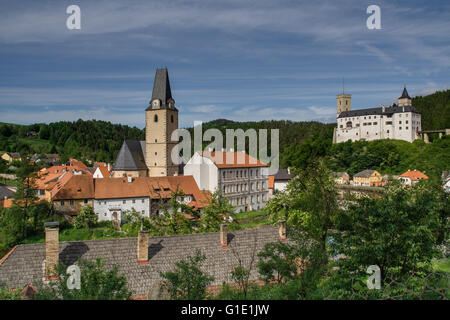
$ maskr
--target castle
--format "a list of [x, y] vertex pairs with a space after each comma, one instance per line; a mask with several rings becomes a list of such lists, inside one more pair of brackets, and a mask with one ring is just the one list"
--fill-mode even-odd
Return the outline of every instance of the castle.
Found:
[[412, 142], [416, 139], [420, 139], [419, 133], [421, 130], [421, 115], [419, 111], [412, 106], [412, 100], [405, 87], [402, 94], [398, 99], [398, 106], [394, 105], [389, 107], [381, 107], [355, 110], [352, 110], [350, 94], [341, 94], [337, 95], [337, 126], [334, 131], [333, 142], [336, 143], [345, 142], [349, 140], [354, 141], [363, 140], [394, 139]]
[[180, 167], [172, 161], [171, 152], [178, 142], [171, 140], [172, 133], [178, 128], [178, 111], [175, 105], [175, 101], [172, 96], [167, 68], [162, 69], [157, 69], [154, 82], [152, 97], [150, 101], [149, 106], [145, 111], [146, 119], [145, 141], [129, 140], [124, 141], [112, 168], [112, 177], [123, 177], [127, 176], [136, 177], [174, 176], [180, 173]]

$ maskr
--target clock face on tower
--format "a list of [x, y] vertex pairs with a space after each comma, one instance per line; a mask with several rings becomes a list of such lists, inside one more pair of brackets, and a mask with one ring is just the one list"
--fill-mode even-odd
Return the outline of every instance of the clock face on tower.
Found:
[[154, 99], [156, 100], [153, 100], [152, 104], [152, 108], [159, 108], [160, 104], [160, 103], [159, 99]]

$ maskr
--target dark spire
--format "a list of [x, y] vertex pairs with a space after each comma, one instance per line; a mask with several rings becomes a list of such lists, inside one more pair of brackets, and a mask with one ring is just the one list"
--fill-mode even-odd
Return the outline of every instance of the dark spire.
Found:
[[167, 108], [169, 100], [173, 100], [172, 96], [167, 67], [162, 69], [157, 69], [156, 72], [153, 89], [152, 97], [152, 101], [155, 99], [159, 99], [161, 103], [161, 108]]
[[402, 96], [398, 99], [406, 98], [411, 99], [411, 98], [408, 93], [406, 89], [406, 88], [405, 86], [402, 94]]

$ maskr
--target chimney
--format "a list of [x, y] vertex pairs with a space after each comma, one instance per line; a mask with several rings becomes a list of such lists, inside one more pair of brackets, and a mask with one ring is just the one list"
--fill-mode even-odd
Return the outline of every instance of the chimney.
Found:
[[45, 272], [45, 280], [54, 280], [58, 279], [57, 271], [56, 268], [59, 262], [59, 222], [48, 222], [44, 223], [45, 231], [45, 249], [46, 253], [45, 264], [46, 267]]
[[149, 248], [149, 232], [147, 231], [142, 230], [142, 225], [138, 235], [137, 254], [138, 264], [148, 264], [149, 262], [148, 254]]
[[227, 229], [226, 224], [221, 224], [220, 227], [220, 243], [223, 249], [228, 248], [228, 240]]
[[279, 236], [281, 241], [285, 241], [287, 240], [286, 235], [286, 221], [284, 220], [280, 220], [279, 223]]
[[111, 171], [111, 167], [109, 162], [107, 165], [107, 169], [109, 173]]

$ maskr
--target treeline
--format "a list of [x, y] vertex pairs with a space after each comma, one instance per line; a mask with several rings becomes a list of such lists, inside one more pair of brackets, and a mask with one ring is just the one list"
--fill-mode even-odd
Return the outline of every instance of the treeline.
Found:
[[113, 161], [122, 144], [123, 140], [130, 139], [143, 140], [145, 136], [145, 131], [138, 128], [119, 124], [113, 124], [109, 122], [93, 120], [84, 121], [80, 120], [73, 122], [58, 122], [47, 124], [35, 124], [27, 126], [8, 124], [0, 124], [0, 150], [25, 154], [59, 153], [64, 158], [73, 157], [82, 159], [87, 158], [97, 161]]
[[439, 91], [432, 94], [424, 97], [420, 96], [413, 98], [412, 104], [421, 112], [422, 116], [422, 130], [436, 130], [441, 129], [450, 128], [450, 90], [445, 91]]

